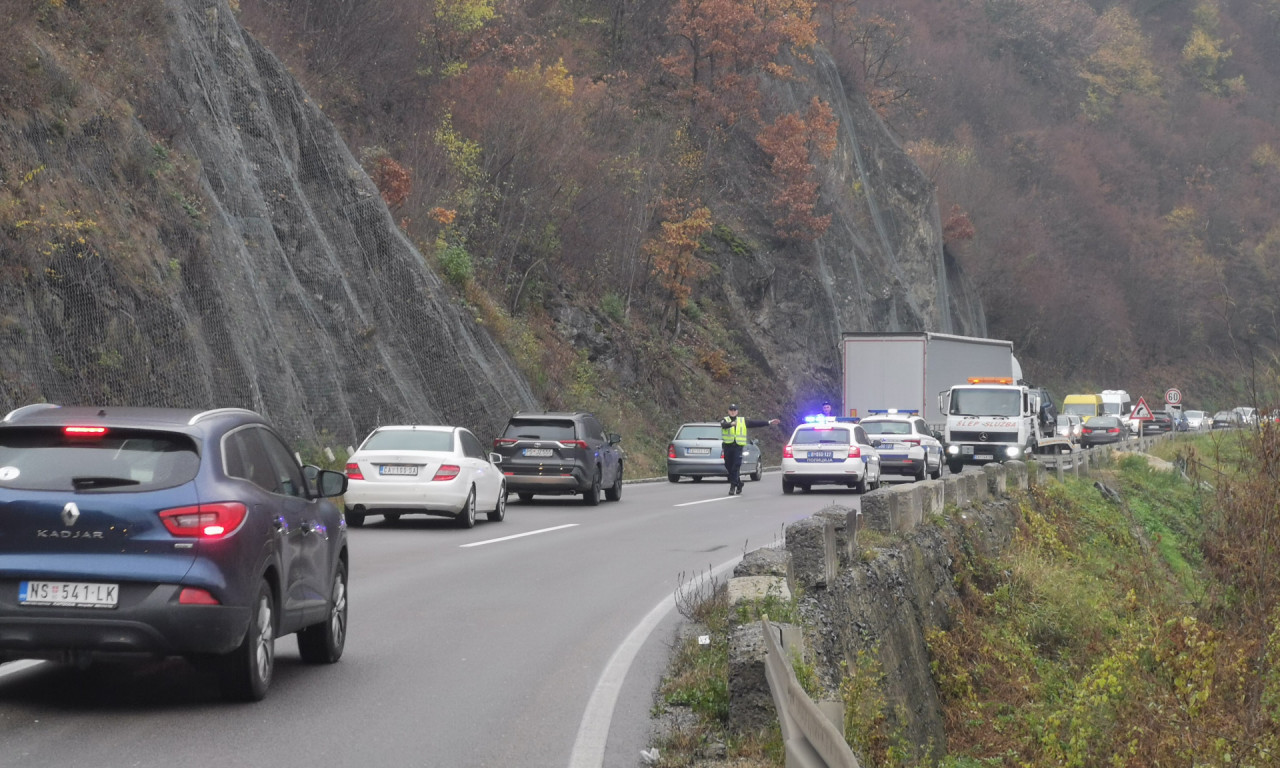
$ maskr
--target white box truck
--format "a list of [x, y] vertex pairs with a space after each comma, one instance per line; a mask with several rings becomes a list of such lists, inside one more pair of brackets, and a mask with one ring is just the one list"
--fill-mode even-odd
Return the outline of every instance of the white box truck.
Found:
[[870, 409], [917, 409], [932, 429], [942, 432], [946, 423], [946, 414], [939, 409], [938, 395], [956, 385], [966, 383], [970, 377], [1008, 377], [1016, 381], [1021, 378], [1021, 371], [1014, 357], [1012, 342], [1008, 341], [925, 332], [883, 333], [850, 332], [843, 334], [843, 396], [841, 416], [867, 416]]

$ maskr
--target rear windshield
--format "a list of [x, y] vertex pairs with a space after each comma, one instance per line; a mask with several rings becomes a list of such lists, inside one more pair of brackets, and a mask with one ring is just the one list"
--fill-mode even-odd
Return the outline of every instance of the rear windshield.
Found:
[[61, 427], [17, 427], [0, 430], [0, 487], [24, 490], [95, 492], [135, 492], [176, 486], [191, 481], [197, 473], [200, 459], [194, 441], [184, 434], [144, 430], [112, 429], [101, 435], [67, 436]]
[[452, 431], [383, 430], [373, 433], [360, 450], [440, 451], [453, 451], [453, 435]]
[[715, 425], [685, 425], [679, 431], [675, 439], [679, 440], [713, 439], [719, 440], [723, 437], [720, 428]]
[[564, 441], [577, 439], [573, 422], [562, 420], [522, 420], [509, 422], [503, 436], [506, 438], [554, 441]]
[[904, 422], [884, 422], [864, 421], [860, 423], [869, 435], [895, 435], [912, 434], [911, 424]]
[[851, 436], [849, 428], [831, 427], [802, 427], [796, 431], [793, 440], [793, 444], [816, 444], [820, 443], [851, 444]]

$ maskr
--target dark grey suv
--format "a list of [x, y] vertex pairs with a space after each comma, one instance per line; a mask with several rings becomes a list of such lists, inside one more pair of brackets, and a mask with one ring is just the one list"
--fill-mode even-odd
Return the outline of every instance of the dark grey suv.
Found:
[[301, 466], [285, 442], [259, 414], [236, 407], [204, 411], [160, 408], [74, 407], [38, 403], [9, 412], [0, 426], [0, 659], [41, 658], [84, 664], [101, 657], [183, 656], [214, 669], [228, 698], [255, 701], [265, 696], [274, 671], [275, 638], [295, 632], [302, 660], [311, 663], [335, 663], [343, 653], [347, 628], [348, 531], [339, 509], [326, 498], [344, 493], [347, 479], [342, 473]]
[[583, 412], [520, 412], [512, 416], [500, 437], [494, 439], [493, 448], [501, 457], [500, 467], [507, 478], [507, 488], [526, 503], [536, 494], [582, 494], [585, 505], [598, 505], [602, 487], [608, 501], [621, 499], [625, 453], [621, 448], [619, 435], [605, 433], [601, 424], [592, 414]]

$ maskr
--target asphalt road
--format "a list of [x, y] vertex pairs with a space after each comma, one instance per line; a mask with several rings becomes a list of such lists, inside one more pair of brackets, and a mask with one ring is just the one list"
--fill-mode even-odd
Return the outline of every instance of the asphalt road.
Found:
[[75, 670], [41, 662], [0, 664], [0, 766], [7, 768], [314, 766], [633, 768], [648, 742], [653, 691], [666, 667], [670, 644], [680, 618], [671, 606], [679, 582], [727, 572], [747, 551], [781, 543], [784, 526], [835, 502], [854, 506], [858, 496], [834, 488], [783, 497], [778, 473], [767, 473], [761, 482], [747, 483], [744, 495], [728, 497], [724, 481], [627, 484], [621, 501], [588, 508], [570, 497], [540, 497], [530, 504], [511, 503], [506, 520], [461, 531], [442, 518], [407, 517], [393, 525], [372, 517], [365, 528], [351, 530], [350, 631], [344, 658], [333, 667], [302, 666], [292, 636], [279, 641], [276, 677], [265, 702], [233, 705], [220, 701], [214, 680], [180, 660]]

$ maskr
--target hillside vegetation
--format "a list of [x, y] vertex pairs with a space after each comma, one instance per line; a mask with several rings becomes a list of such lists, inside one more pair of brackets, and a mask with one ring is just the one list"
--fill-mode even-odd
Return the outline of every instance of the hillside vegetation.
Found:
[[[842, 74], [890, 122], [922, 169], [936, 182], [950, 252], [979, 283], [992, 336], [1013, 339], [1028, 371], [1060, 392], [1120, 386], [1149, 396], [1179, 384], [1193, 403], [1227, 406], [1264, 395], [1278, 336], [1280, 230], [1275, 214], [1280, 185], [1280, 5], [1274, 0], [1091, 3], [1080, 0], [993, 0], [961, 4], [919, 0], [574, 2], [241, 0], [242, 20], [288, 60], [358, 147], [404, 225], [459, 285], [473, 281], [514, 315], [537, 325], [538, 311], [563, 281], [573, 301], [619, 320], [636, 355], [661, 361], [670, 342], [718, 388], [742, 382], [743, 371], [718, 333], [716, 277], [699, 248], [757, 239], [774, 246], [776, 269], [788, 270], [792, 244], [820, 236], [828, 221], [816, 180], [831, 152], [832, 114], [820, 100], [804, 111], [778, 114], [762, 101], [761, 76], [792, 78], [815, 45], [830, 51]], [[755, 167], [758, 201], [723, 196], [730, 167]], [[766, 219], [739, 220], [757, 202]]]

